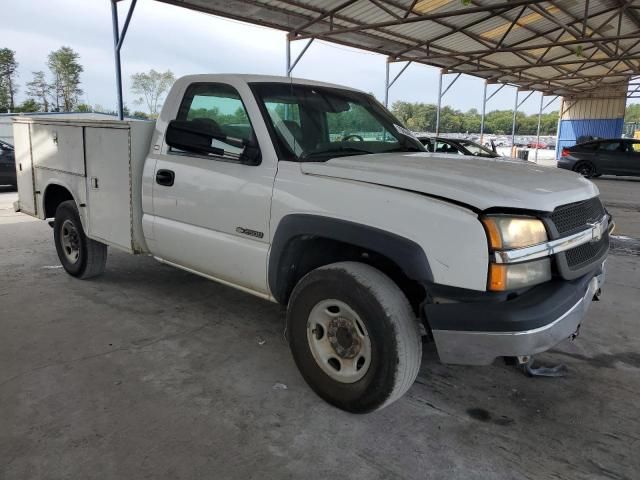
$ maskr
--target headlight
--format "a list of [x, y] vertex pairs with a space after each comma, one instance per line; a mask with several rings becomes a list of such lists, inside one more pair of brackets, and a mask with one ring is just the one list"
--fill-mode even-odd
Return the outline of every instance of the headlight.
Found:
[[529, 246], [544, 242], [548, 239], [544, 225], [540, 220], [534, 218], [522, 217], [500, 216], [484, 216], [482, 220], [488, 235], [489, 243], [492, 250], [515, 249]]
[[492, 291], [502, 291], [513, 290], [530, 286], [545, 282], [551, 279], [550, 258], [544, 258], [542, 259], [524, 263], [510, 264], [499, 264], [491, 263], [489, 268], [488, 289]]
[[[481, 219], [486, 231], [489, 245], [491, 251], [515, 249], [527, 247], [546, 242], [548, 238], [544, 224], [538, 219], [527, 217], [521, 217], [502, 215], [485, 216]], [[551, 279], [551, 265], [549, 257], [534, 261], [509, 264], [490, 263], [487, 288], [492, 291], [507, 291], [526, 287], [542, 283]]]

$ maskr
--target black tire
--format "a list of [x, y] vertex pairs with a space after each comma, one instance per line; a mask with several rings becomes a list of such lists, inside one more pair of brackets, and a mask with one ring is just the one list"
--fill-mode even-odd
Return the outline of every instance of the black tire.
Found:
[[[301, 279], [293, 291], [288, 305], [287, 320], [288, 339], [295, 362], [307, 383], [322, 398], [334, 406], [353, 413], [364, 413], [383, 408], [401, 397], [414, 382], [419, 370], [422, 352], [421, 336], [417, 320], [405, 295], [390, 278], [378, 270], [365, 264], [353, 262], [339, 262], [314, 270]], [[308, 323], [315, 308], [328, 302], [344, 303], [357, 315], [364, 325], [369, 347], [370, 357], [366, 371], [359, 380], [346, 384], [329, 376], [314, 357], [311, 335], [316, 335], [316, 330], [310, 330]], [[343, 314], [339, 312], [336, 318], [341, 319]], [[340, 337], [337, 332], [333, 339]]]
[[[83, 279], [91, 278], [102, 274], [105, 270], [107, 254], [107, 245], [87, 238], [84, 232], [76, 205], [73, 200], [61, 202], [56, 211], [54, 225], [54, 239], [57, 253], [63, 267], [70, 275]], [[71, 259], [72, 251], [77, 254], [76, 260]], [[71, 241], [72, 247], [64, 243]]]
[[591, 178], [598, 175], [595, 166], [591, 162], [587, 161], [582, 161], [577, 163], [574, 167], [574, 171], [580, 174], [586, 178]]

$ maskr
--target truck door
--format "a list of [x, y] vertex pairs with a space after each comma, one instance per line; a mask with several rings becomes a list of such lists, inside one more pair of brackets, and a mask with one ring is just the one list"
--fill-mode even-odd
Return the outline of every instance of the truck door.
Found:
[[619, 140], [606, 140], [604, 141], [600, 141], [596, 155], [596, 161], [594, 162], [599, 173], [606, 174], [620, 174], [621, 170], [623, 167], [628, 156], [625, 143]]
[[621, 174], [628, 175], [640, 175], [640, 141], [634, 140], [629, 140], [625, 142], [628, 146], [627, 151], [627, 156], [624, 164], [620, 172]]
[[[239, 158], [241, 149], [215, 139], [211, 146], [223, 149], [225, 154], [196, 154], [171, 148], [164, 141], [158, 154], [153, 156], [156, 161], [152, 188], [153, 204], [153, 241], [149, 245], [154, 255], [182, 267], [264, 295], [268, 294], [266, 269], [269, 244], [269, 222], [272, 191], [276, 170], [276, 156], [270, 142], [260, 141], [260, 160], [255, 164], [248, 164]], [[269, 138], [257, 105], [246, 84], [236, 86], [246, 90], [242, 97], [236, 87], [221, 83], [193, 83], [187, 87], [177, 110], [176, 119], [210, 126], [230, 136], [247, 140]]]

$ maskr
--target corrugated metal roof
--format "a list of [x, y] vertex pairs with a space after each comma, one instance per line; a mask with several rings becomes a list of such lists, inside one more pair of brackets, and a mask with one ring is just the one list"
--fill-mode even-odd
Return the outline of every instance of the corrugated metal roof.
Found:
[[597, 90], [602, 84], [625, 83], [633, 76], [640, 75], [640, 0], [339, 0], [157, 0], [183, 7], [287, 31], [292, 39], [316, 38], [388, 55], [390, 61], [413, 61], [444, 68], [449, 72], [461, 72], [484, 78], [491, 82], [514, 83], [523, 88], [535, 88], [550, 94], [576, 96]]

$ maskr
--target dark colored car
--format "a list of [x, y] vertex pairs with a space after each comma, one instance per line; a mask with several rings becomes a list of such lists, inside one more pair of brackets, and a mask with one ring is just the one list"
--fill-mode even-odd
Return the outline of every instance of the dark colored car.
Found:
[[15, 155], [13, 146], [6, 142], [0, 140], [0, 185], [9, 185], [16, 186], [17, 184], [15, 161]]
[[496, 158], [500, 156], [495, 152], [479, 144], [469, 140], [461, 139], [433, 137], [419, 137], [420, 142], [426, 147], [428, 151], [433, 152], [485, 157], [492, 158]]
[[640, 176], [640, 140], [628, 139], [603, 139], [588, 142], [562, 149], [561, 156], [558, 162], [558, 167], [575, 171], [588, 178], [599, 176], [603, 174], [610, 175], [621, 175]]

